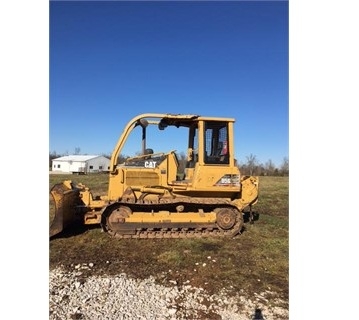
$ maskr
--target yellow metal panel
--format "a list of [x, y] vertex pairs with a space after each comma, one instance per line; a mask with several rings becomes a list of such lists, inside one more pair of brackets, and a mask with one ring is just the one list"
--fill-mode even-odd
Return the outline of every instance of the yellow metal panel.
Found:
[[137, 169], [133, 171], [130, 170], [126, 171], [126, 184], [129, 186], [137, 186], [139, 185], [144, 186], [148, 186], [159, 185], [159, 177], [157, 173], [153, 171], [149, 171], [146, 169], [140, 170], [142, 169]]

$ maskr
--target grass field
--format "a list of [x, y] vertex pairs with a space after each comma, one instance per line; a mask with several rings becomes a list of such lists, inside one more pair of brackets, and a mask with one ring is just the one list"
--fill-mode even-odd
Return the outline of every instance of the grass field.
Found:
[[[239, 292], [251, 296], [265, 292], [272, 292], [266, 297], [269, 301], [278, 297], [288, 302], [289, 290], [289, 177], [259, 177], [260, 187], [259, 201], [253, 209], [259, 217], [253, 224], [247, 223], [242, 234], [232, 239], [125, 239], [121, 240], [112, 238], [107, 234], [102, 232], [100, 228], [86, 228], [82, 233], [64, 237], [59, 237], [51, 240], [49, 245], [50, 255], [50, 268], [60, 265], [71, 268], [75, 265], [83, 263], [94, 263], [94, 267], [88, 272], [99, 274], [114, 274], [124, 272], [133, 277], [142, 278], [153, 276], [160, 284], [165, 284], [171, 281], [176, 281], [179, 285], [186, 283], [206, 289], [210, 293], [217, 293], [224, 288], [229, 294]], [[49, 178], [49, 187], [68, 178], [85, 184], [91, 189], [94, 195], [107, 194], [108, 175], [87, 175], [83, 176], [61, 175], [52, 174]]]

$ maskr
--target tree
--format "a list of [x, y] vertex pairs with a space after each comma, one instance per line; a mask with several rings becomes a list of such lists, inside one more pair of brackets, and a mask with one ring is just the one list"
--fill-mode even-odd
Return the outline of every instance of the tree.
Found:
[[252, 175], [255, 171], [258, 162], [256, 156], [252, 154], [250, 154], [250, 155], [246, 157], [247, 161], [246, 165], [249, 171], [249, 174]]
[[[120, 164], [125, 162], [128, 157], [129, 159], [129, 156], [120, 154], [118, 157], [118, 163]], [[111, 156], [108, 158], [111, 159]]]
[[59, 157], [59, 155], [57, 155], [56, 151], [52, 151], [54, 152], [50, 152], [49, 157], [49, 167], [51, 170], [52, 166], [52, 160]]
[[264, 169], [264, 174], [270, 176], [274, 175], [276, 168], [274, 164], [270, 158], [265, 164]]
[[283, 161], [281, 165], [280, 170], [281, 175], [285, 176], [289, 176], [289, 160], [286, 156], [285, 158], [284, 156]]

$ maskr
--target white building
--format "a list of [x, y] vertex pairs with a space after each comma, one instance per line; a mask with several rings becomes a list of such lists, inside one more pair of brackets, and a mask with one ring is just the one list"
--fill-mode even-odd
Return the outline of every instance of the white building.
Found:
[[52, 160], [52, 170], [55, 174], [55, 172], [64, 173], [83, 174], [99, 172], [108, 172], [110, 165], [110, 159], [103, 156], [95, 155], [69, 155], [67, 156], [60, 157]]

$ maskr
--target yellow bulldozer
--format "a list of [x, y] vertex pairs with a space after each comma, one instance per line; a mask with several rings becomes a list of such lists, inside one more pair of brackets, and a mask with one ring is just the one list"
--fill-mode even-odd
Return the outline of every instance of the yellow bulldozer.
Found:
[[[234, 118], [207, 117], [189, 114], [166, 114], [148, 113], [138, 115], [127, 123], [113, 151], [110, 162], [108, 191], [106, 195], [94, 196], [90, 189], [81, 183], [77, 184], [69, 179], [53, 186], [50, 192], [55, 205], [55, 215], [50, 227], [50, 239], [76, 222], [86, 225], [98, 225], [111, 236], [122, 238], [177, 238], [200, 237], [234, 237], [242, 232], [244, 225], [244, 214], [249, 212], [250, 219], [253, 220], [252, 206], [258, 202], [259, 184], [258, 177], [242, 175], [234, 157]], [[185, 141], [184, 163], [181, 167], [176, 149], [158, 153], [147, 147], [147, 129], [153, 126], [166, 140], [166, 129], [181, 130], [176, 137]], [[133, 130], [140, 130], [141, 151], [121, 162], [121, 151]], [[183, 166], [183, 172], [179, 171]]]

